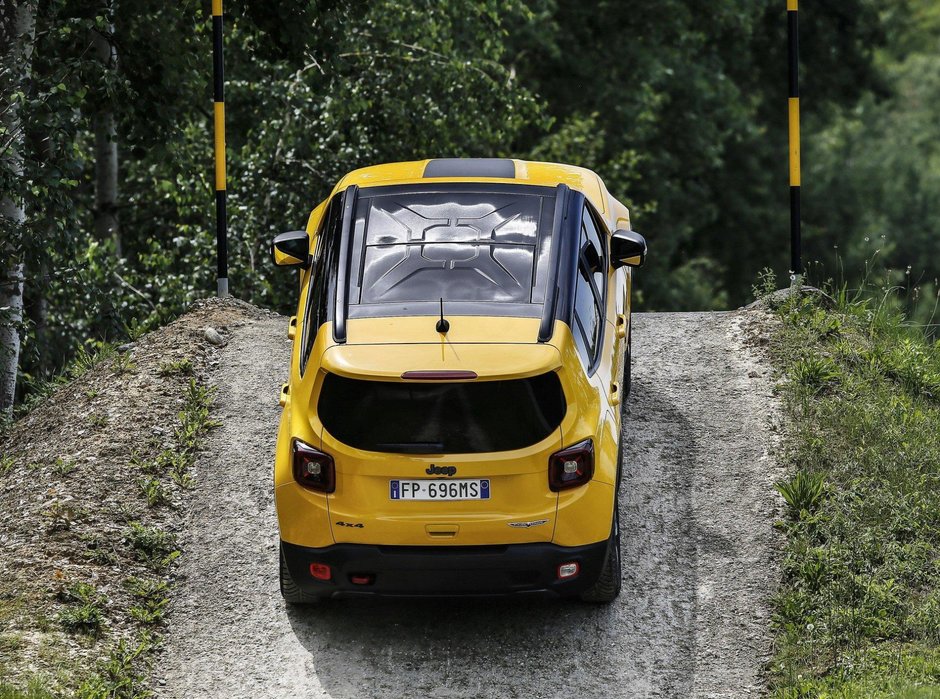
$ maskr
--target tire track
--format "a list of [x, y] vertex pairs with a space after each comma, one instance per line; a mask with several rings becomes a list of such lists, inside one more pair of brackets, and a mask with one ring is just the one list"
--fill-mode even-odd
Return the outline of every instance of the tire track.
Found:
[[165, 647], [154, 671], [154, 689], [163, 697], [460, 697], [736, 697], [763, 694], [761, 669], [770, 650], [768, 601], [776, 582], [773, 481], [777, 476], [768, 448], [774, 443], [768, 424], [773, 408], [768, 371], [743, 341], [753, 313], [715, 314], [636, 314], [634, 325], [634, 381], [623, 424], [626, 460], [621, 494], [624, 588], [617, 602], [604, 608], [571, 602], [524, 600], [435, 600], [341, 601], [310, 609], [287, 609], [280, 600], [277, 579], [277, 532], [270, 481], [279, 409], [275, 400], [287, 368], [286, 318], [262, 319], [239, 328], [224, 351], [216, 376], [221, 427], [210, 436], [186, 525], [185, 550]]

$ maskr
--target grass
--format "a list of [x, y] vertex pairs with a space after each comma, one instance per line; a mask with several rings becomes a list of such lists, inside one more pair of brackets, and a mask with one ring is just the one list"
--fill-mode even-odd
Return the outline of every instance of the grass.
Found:
[[883, 296], [881, 302], [843, 289], [830, 292], [835, 302], [824, 306], [816, 296], [791, 295], [773, 309], [782, 322], [770, 348], [783, 377], [778, 389], [789, 424], [783, 450], [792, 476], [776, 484], [788, 507], [788, 519], [776, 524], [786, 535], [782, 585], [774, 602], [776, 654], [769, 667], [773, 696], [788, 699], [811, 697], [940, 697], [940, 344], [925, 336], [924, 328], [911, 326]]

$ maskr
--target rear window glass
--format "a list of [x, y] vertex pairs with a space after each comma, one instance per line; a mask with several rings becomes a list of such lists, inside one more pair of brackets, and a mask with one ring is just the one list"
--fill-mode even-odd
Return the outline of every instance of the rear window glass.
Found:
[[351, 307], [444, 300], [453, 303], [491, 302], [509, 304], [542, 304], [547, 278], [554, 190], [538, 192], [516, 188], [500, 191], [425, 191], [398, 188], [387, 193], [381, 188], [361, 190], [357, 203], [353, 245], [358, 263], [352, 270], [349, 299]]
[[497, 381], [405, 383], [355, 380], [332, 374], [326, 375], [318, 403], [319, 417], [328, 432], [341, 442], [362, 450], [396, 453], [456, 454], [507, 451], [532, 445], [550, 435], [560, 425], [567, 407], [559, 380], [554, 372], [530, 378]]

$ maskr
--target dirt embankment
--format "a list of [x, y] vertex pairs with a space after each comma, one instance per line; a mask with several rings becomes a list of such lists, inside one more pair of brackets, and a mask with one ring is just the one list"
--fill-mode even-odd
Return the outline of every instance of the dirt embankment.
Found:
[[769, 600], [778, 577], [772, 521], [777, 507], [771, 484], [779, 475], [773, 456], [775, 414], [771, 377], [760, 347], [767, 330], [758, 312], [636, 315], [634, 326], [634, 382], [624, 421], [625, 468], [620, 501], [623, 532], [624, 590], [611, 606], [508, 600], [349, 601], [304, 610], [286, 608], [279, 598], [277, 576], [277, 532], [271, 488], [271, 473], [278, 415], [277, 392], [288, 371], [287, 319], [258, 317], [235, 329], [210, 379], [218, 388], [216, 418], [222, 425], [209, 438], [180, 538], [184, 549], [164, 650], [155, 670], [154, 689], [163, 697], [526, 697], [753, 697], [763, 693], [762, 667], [770, 655]]
[[[158, 638], [166, 595], [172, 593], [174, 559], [182, 514], [191, 496], [190, 486], [201, 480], [201, 464], [193, 464], [201, 420], [196, 403], [206, 397], [197, 387], [218, 370], [220, 347], [207, 340], [206, 327], [219, 331], [217, 342], [270, 315], [239, 301], [202, 301], [180, 319], [121, 348], [83, 359], [72, 367], [70, 380], [50, 391], [48, 397], [0, 437], [0, 683], [22, 684], [34, 677], [46, 688], [67, 694], [94, 673], [124, 639], [130, 654], [146, 638]], [[179, 414], [190, 410], [186, 435]], [[126, 678], [139, 671], [136, 662], [128, 664]], [[189, 394], [190, 380], [197, 390]]]

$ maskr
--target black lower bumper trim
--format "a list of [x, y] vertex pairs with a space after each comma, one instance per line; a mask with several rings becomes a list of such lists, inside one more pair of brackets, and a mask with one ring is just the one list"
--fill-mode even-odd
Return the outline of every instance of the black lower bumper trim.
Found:
[[[574, 597], [592, 586], [600, 575], [607, 548], [607, 541], [578, 547], [563, 547], [548, 543], [517, 544], [496, 546], [450, 547], [379, 546], [355, 544], [340, 544], [323, 548], [309, 548], [282, 542], [284, 558], [292, 579], [306, 594], [327, 597], [372, 595], [391, 596], [475, 596], [521, 594], [544, 594]], [[576, 577], [563, 580], [557, 578], [558, 566], [571, 562], [579, 563], [580, 571]], [[332, 575], [329, 581], [315, 579], [310, 572], [311, 563], [329, 564]]]

